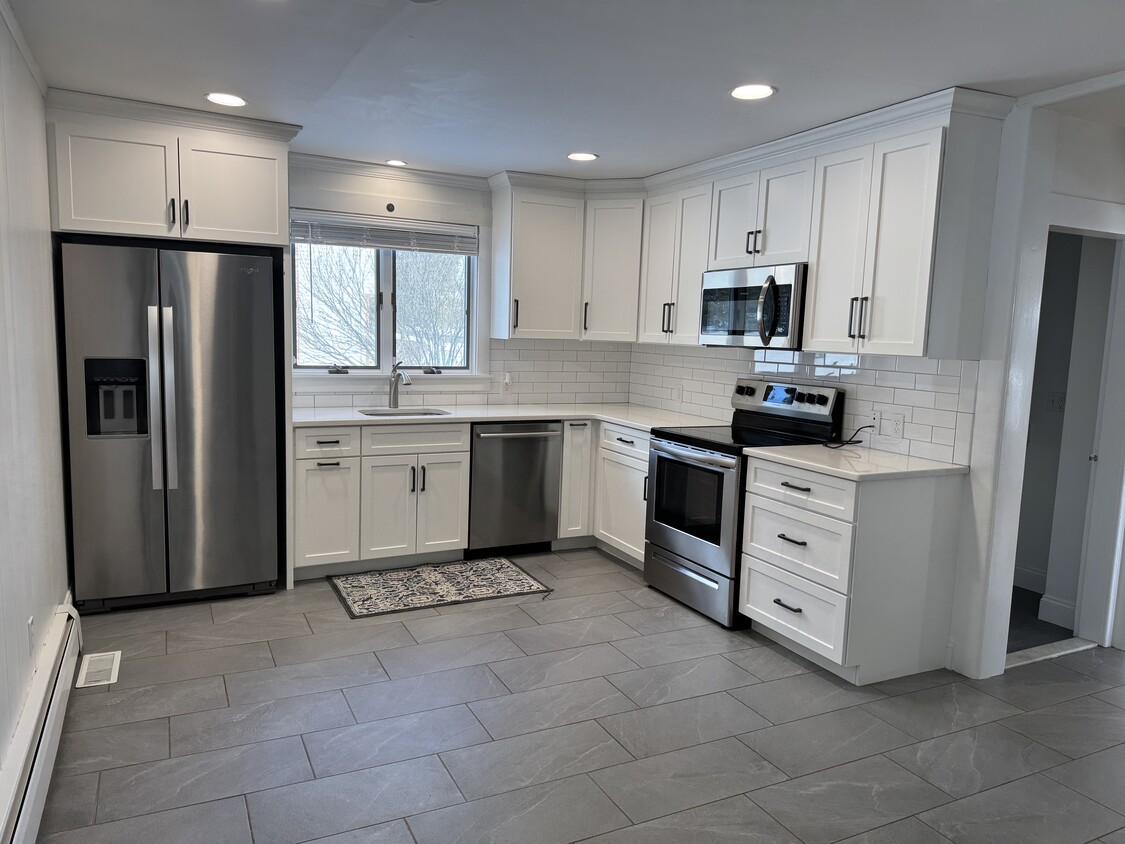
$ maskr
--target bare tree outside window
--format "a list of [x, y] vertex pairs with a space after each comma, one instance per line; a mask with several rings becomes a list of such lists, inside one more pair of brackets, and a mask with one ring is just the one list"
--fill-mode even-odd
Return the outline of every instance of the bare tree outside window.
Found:
[[396, 324], [396, 355], [404, 366], [463, 368], [468, 367], [468, 318], [469, 258], [463, 255], [399, 250], [395, 252]]
[[296, 354], [298, 366], [326, 367], [333, 365], [356, 367], [378, 367], [379, 360], [377, 249], [314, 243], [295, 243], [293, 253], [296, 318]]

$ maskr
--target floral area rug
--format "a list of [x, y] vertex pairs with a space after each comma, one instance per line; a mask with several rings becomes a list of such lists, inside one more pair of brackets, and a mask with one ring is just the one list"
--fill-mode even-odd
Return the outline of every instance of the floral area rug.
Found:
[[431, 564], [328, 578], [352, 619], [389, 613], [518, 595], [545, 593], [552, 591], [507, 558], [491, 558], [440, 564]]

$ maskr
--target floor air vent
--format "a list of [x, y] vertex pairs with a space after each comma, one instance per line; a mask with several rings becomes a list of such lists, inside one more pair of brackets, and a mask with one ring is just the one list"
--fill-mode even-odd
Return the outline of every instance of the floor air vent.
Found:
[[81, 688], [113, 684], [117, 682], [121, 658], [121, 651], [88, 654], [83, 657], [76, 682], [76, 688]]

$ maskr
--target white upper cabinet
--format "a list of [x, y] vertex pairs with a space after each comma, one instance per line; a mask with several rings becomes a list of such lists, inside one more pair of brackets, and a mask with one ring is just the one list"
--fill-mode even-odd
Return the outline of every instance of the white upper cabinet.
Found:
[[259, 138], [231, 132], [197, 130], [154, 122], [105, 116], [76, 115], [73, 122], [56, 118], [49, 127], [52, 152], [50, 159], [52, 223], [55, 230], [276, 245], [288, 244], [288, 142], [271, 138]]
[[502, 339], [579, 339], [581, 334], [582, 266], [584, 199], [561, 192], [555, 193], [503, 185], [493, 193], [494, 299], [493, 336]]
[[582, 339], [624, 342], [637, 340], [637, 310], [639, 286], [643, 198], [627, 199], [590, 199], [586, 201], [583, 276]]
[[645, 222], [642, 244], [642, 259], [638, 338], [641, 342], [698, 345], [702, 274], [706, 270], [711, 221], [712, 185], [707, 184], [651, 198], [646, 201]]
[[711, 240], [707, 263], [708, 271], [801, 262], [808, 260], [814, 162], [810, 159], [761, 171], [757, 171], [715, 182], [711, 213]]
[[942, 149], [943, 129], [939, 128], [820, 157], [816, 164], [810, 263], [804, 335], [805, 350], [915, 356], [925, 355]]

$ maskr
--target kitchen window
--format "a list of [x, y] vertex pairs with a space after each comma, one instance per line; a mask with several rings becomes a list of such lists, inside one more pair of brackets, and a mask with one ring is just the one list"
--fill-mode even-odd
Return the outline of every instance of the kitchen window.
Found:
[[476, 270], [477, 234], [476, 227], [295, 212], [290, 230], [293, 247], [295, 366], [298, 370], [389, 372], [392, 360], [427, 372], [472, 370], [472, 304]]

